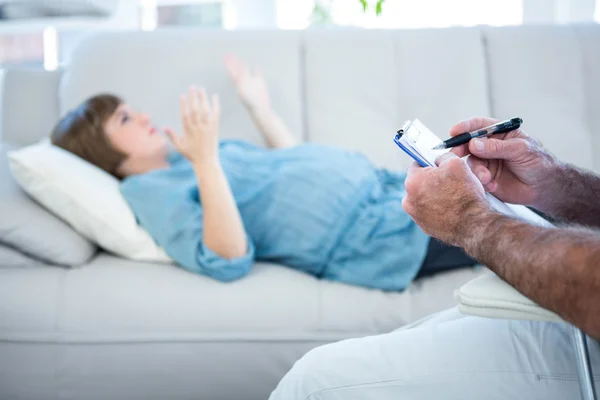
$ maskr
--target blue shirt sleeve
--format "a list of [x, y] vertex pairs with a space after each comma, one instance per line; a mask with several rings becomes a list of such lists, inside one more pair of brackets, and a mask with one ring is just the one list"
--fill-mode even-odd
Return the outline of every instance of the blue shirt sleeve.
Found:
[[248, 249], [244, 256], [232, 259], [223, 258], [205, 246], [202, 240], [203, 234], [203, 215], [200, 203], [193, 197], [192, 193], [163, 181], [158, 185], [141, 185], [127, 180], [121, 187], [121, 191], [128, 202], [140, 224], [166, 252], [173, 259], [184, 268], [192, 272], [205, 275], [224, 282], [228, 282], [244, 277], [250, 270], [254, 262], [255, 248], [251, 240], [247, 237]]

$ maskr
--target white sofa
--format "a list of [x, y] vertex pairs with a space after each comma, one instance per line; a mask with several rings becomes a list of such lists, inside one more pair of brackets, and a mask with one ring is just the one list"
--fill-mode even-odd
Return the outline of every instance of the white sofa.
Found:
[[[297, 32], [168, 30], [149, 33], [113, 33], [95, 37], [82, 44], [67, 67], [59, 72], [13, 69], [3, 70], [0, 129], [3, 142], [21, 146], [43, 138], [60, 115], [89, 95], [111, 90], [125, 97], [134, 107], [148, 112], [159, 126], [167, 123], [179, 128], [177, 96], [192, 82], [222, 94], [222, 136], [259, 141], [259, 136], [239, 102], [221, 64], [222, 56], [231, 51], [262, 69], [270, 87], [275, 108], [301, 140], [329, 144], [363, 152], [377, 164], [400, 170], [411, 162], [391, 141], [404, 120], [417, 117], [442, 137], [456, 121], [475, 115], [524, 118], [524, 129], [541, 140], [561, 158], [587, 168], [600, 171], [600, 114], [596, 112], [600, 99], [600, 28], [596, 26], [537, 27], [402, 31], [322, 30]], [[225, 285], [172, 266], [126, 261], [100, 251], [86, 265], [72, 269], [39, 265], [22, 268], [0, 266], [0, 399], [265, 399], [294, 361], [315, 346], [340, 339], [388, 332], [431, 313], [455, 305], [453, 291], [486, 270], [465, 269], [419, 280], [403, 293], [387, 293], [322, 281], [281, 266], [257, 264], [246, 279]]]

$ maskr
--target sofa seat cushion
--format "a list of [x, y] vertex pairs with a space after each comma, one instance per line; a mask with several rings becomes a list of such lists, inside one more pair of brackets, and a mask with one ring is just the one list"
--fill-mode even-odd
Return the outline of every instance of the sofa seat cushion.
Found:
[[178, 341], [192, 338], [200, 340], [286, 340], [311, 339], [333, 340], [390, 331], [431, 313], [454, 305], [453, 292], [464, 283], [481, 274], [482, 270], [464, 269], [419, 280], [402, 293], [388, 293], [321, 280], [282, 266], [258, 263], [247, 278], [231, 283], [221, 283], [170, 265], [134, 262], [101, 253], [83, 268], [72, 270], [40, 267], [23, 269], [0, 269], [0, 339], [13, 340], [105, 342], [118, 341]]
[[[87, 265], [79, 269], [41, 267], [19, 268], [0, 268], [0, 356], [5, 362], [0, 364], [0, 387], [7, 398], [47, 399], [133, 400], [190, 399], [198, 398], [264, 400], [294, 363], [312, 348], [341, 339], [388, 332], [431, 313], [454, 305], [453, 290], [487, 270], [465, 269], [419, 280], [402, 293], [388, 293], [320, 280], [300, 272], [277, 265], [257, 264], [246, 278], [230, 284], [217, 282], [171, 265], [134, 262], [101, 253]], [[35, 385], [24, 386], [17, 383], [30, 376], [35, 376]]]

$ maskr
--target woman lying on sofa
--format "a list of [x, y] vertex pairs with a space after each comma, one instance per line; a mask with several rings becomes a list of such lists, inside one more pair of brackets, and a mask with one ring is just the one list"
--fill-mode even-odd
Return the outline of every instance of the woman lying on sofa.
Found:
[[[219, 102], [216, 94], [209, 100], [204, 90], [191, 89], [181, 99], [182, 136], [167, 128], [163, 137], [146, 116], [132, 109], [118, 97], [106, 93], [92, 97], [61, 119], [52, 133], [52, 142], [122, 179], [121, 191], [141, 225], [176, 262], [188, 270], [223, 281], [231, 281], [245, 276], [256, 260], [277, 262], [316, 276], [349, 284], [388, 290], [403, 290], [417, 277], [442, 270], [468, 266], [477, 263], [456, 248], [448, 247], [426, 236], [402, 209], [405, 174], [376, 168], [361, 155], [322, 145], [299, 143], [271, 108], [265, 81], [234, 57], [227, 57], [225, 64], [242, 100], [268, 145], [268, 150], [243, 141], [219, 140]], [[170, 152], [166, 136], [177, 151]]]

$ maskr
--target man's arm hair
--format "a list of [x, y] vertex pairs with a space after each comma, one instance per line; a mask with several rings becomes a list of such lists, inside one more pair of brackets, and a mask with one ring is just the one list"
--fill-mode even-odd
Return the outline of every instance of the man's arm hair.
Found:
[[465, 236], [463, 247], [467, 253], [481, 262], [524, 295], [543, 307], [553, 311], [595, 338], [600, 339], [600, 233], [581, 227], [567, 227], [551, 228], [534, 226], [491, 211], [486, 211], [475, 217], [469, 225], [469, 234]]
[[540, 198], [540, 206], [536, 208], [543, 213], [549, 215], [555, 220], [583, 225], [593, 227], [600, 227], [600, 178], [592, 173], [567, 164], [562, 164], [556, 170], [556, 175], [550, 188], [545, 191], [544, 198]]

